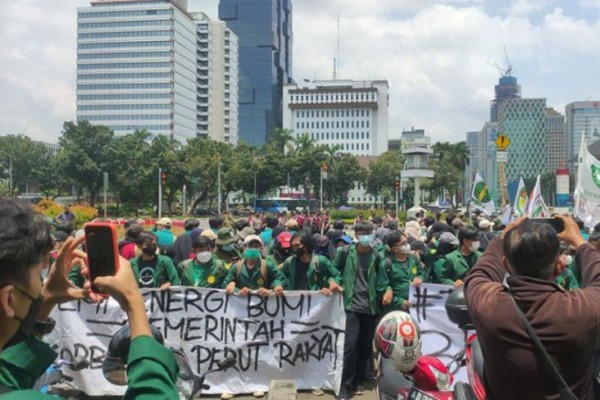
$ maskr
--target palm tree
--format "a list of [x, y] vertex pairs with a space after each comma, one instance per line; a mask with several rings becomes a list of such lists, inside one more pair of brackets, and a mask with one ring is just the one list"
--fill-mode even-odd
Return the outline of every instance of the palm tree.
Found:
[[301, 153], [311, 150], [314, 146], [314, 141], [310, 136], [308, 133], [303, 133], [295, 138], [294, 141], [295, 147], [296, 145], [296, 150]]
[[278, 149], [283, 152], [289, 148], [290, 143], [294, 141], [294, 138], [292, 134], [292, 131], [288, 129], [276, 128], [271, 135], [268, 141], [275, 144]]

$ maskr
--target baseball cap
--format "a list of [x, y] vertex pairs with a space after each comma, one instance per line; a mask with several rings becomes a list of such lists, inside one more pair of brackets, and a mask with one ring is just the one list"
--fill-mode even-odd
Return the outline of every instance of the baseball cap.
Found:
[[171, 219], [170, 219], [166, 217], [162, 217], [158, 222], [159, 225], [167, 226], [171, 226], [172, 222]]
[[487, 219], [484, 219], [480, 221], [478, 226], [479, 226], [480, 229], [487, 229], [494, 225]]
[[216, 240], [218, 236], [210, 229], [207, 229], [201, 232], [200, 236], [204, 236], [209, 238], [211, 240]]
[[281, 232], [277, 237], [277, 241], [280, 243], [282, 248], [289, 248], [291, 247], [291, 243], [292, 235], [290, 232]]
[[440, 243], [447, 243], [449, 244], [458, 246], [460, 244], [459, 241], [455, 235], [449, 232], [445, 232], [440, 235], [439, 240]]
[[248, 235], [244, 240], [244, 245], [248, 244], [254, 241], [258, 241], [261, 245], [261, 246], [263, 245], [263, 241], [262, 240], [258, 235], [252, 234], [253, 235]]
[[240, 231], [238, 233], [239, 238], [245, 241], [246, 238], [251, 235], [256, 235], [256, 230], [253, 228], [249, 226], [246, 226]]
[[342, 241], [346, 244], [348, 244], [348, 245], [352, 243], [352, 239], [348, 236], [346, 235], [342, 235], [344, 236], [341, 236], [335, 240], [337, 242], [341, 240]]
[[287, 228], [291, 228], [298, 227], [298, 222], [294, 219], [290, 219], [285, 223], [285, 227]]

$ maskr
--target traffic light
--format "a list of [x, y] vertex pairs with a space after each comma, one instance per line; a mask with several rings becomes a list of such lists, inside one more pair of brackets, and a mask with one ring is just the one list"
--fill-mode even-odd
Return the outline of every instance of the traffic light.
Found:
[[166, 186], [167, 182], [167, 175], [165, 171], [162, 171], [161, 174], [161, 182], [163, 186]]
[[321, 167], [323, 172], [328, 172], [328, 166], [326, 162], [322, 162], [322, 166]]
[[397, 192], [400, 188], [400, 180], [397, 178], [396, 178], [394, 183], [395, 187], [395, 189]]

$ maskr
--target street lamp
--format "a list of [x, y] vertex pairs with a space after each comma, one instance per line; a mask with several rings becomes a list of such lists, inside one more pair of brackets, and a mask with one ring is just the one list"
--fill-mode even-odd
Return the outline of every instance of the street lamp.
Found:
[[12, 197], [13, 179], [13, 156], [10, 154], [0, 149], [0, 153], [2, 153], [9, 157], [9, 197], [13, 198]]

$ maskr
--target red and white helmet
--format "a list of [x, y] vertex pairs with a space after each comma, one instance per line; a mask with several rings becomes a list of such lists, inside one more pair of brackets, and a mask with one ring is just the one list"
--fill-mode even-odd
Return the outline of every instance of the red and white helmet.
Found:
[[381, 319], [376, 328], [375, 333], [375, 345], [385, 358], [389, 358], [398, 371], [408, 372], [414, 369], [417, 360], [421, 355], [421, 336], [419, 327], [408, 313], [401, 311], [393, 311], [388, 313]]

